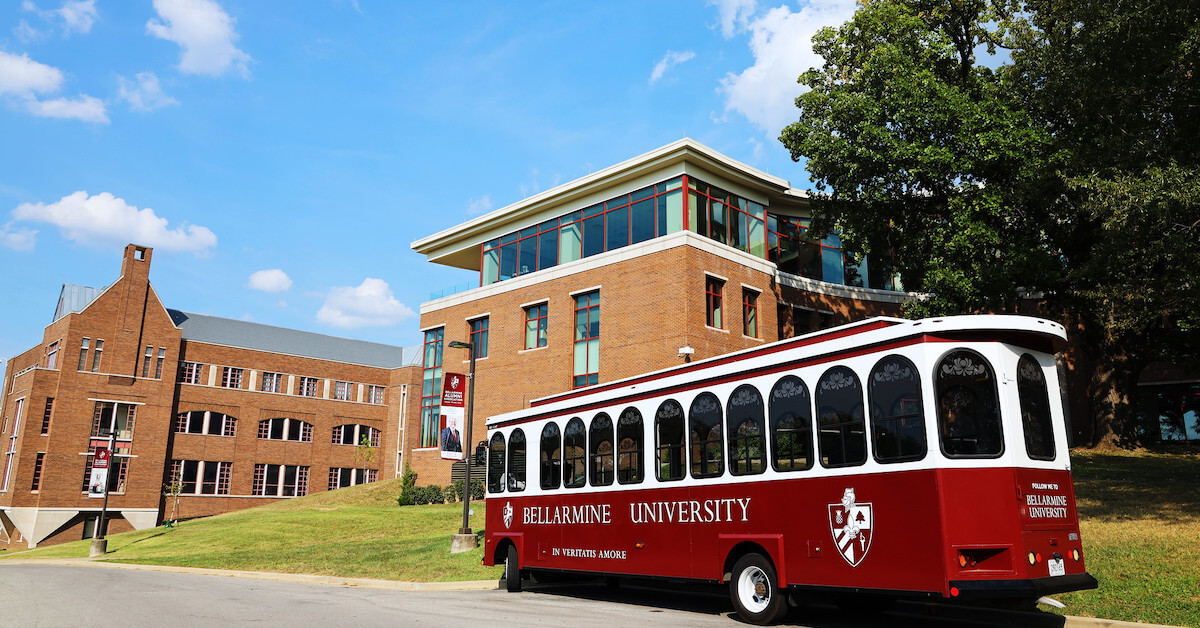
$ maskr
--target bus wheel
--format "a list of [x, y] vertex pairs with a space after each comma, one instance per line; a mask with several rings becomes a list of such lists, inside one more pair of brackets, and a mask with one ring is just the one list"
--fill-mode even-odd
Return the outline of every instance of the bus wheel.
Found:
[[520, 592], [522, 587], [518, 553], [516, 547], [510, 544], [507, 550], [507, 556], [505, 562], [505, 572], [504, 570], [506, 588], [508, 592]]
[[776, 573], [768, 560], [759, 554], [751, 553], [738, 560], [733, 569], [730, 584], [731, 599], [739, 616], [744, 620], [755, 625], [766, 625], [782, 618], [786, 611], [786, 596], [779, 588]]

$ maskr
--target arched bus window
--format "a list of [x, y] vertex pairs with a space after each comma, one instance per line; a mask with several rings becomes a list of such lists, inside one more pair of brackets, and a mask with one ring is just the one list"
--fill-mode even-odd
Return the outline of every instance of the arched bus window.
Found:
[[586, 482], [586, 462], [587, 458], [586, 441], [587, 433], [583, 422], [578, 416], [568, 422], [564, 430], [563, 455], [563, 482], [565, 487], [570, 488], [582, 487]]
[[643, 472], [643, 421], [640, 413], [635, 407], [629, 407], [624, 410], [619, 417], [616, 430], [617, 438], [617, 479], [620, 484], [633, 484], [642, 482]]
[[685, 473], [684, 440], [685, 432], [682, 406], [674, 400], [667, 400], [660, 405], [655, 416], [657, 478], [661, 481], [673, 481], [683, 479]]
[[508, 470], [507, 483], [509, 491], [523, 491], [526, 484], [526, 439], [522, 429], [517, 428], [510, 434], [508, 446]]
[[1046, 460], [1053, 460], [1055, 456], [1054, 436], [1050, 412], [1050, 405], [1047, 386], [1041, 365], [1031, 355], [1025, 354], [1018, 360], [1018, 375], [1017, 379], [1022, 421], [1027, 454], [1031, 459]]
[[990, 365], [979, 353], [961, 348], [948, 354], [940, 362], [937, 369], [935, 389], [938, 401], [938, 421], [941, 449], [948, 457], [998, 457], [1003, 451], [1001, 420], [994, 374]]
[[789, 375], [780, 379], [772, 389], [770, 397], [770, 419], [772, 450], [772, 463], [775, 471], [796, 471], [809, 469], [813, 466], [812, 445], [812, 412], [809, 391], [804, 382], [797, 377]]
[[599, 413], [592, 420], [589, 432], [589, 459], [590, 479], [592, 486], [607, 486], [613, 483], [615, 474], [614, 465], [613, 429], [612, 421], [606, 413]]
[[734, 390], [727, 403], [727, 420], [730, 457], [730, 472], [734, 475], [746, 475], [762, 473], [766, 467], [765, 414], [763, 399], [757, 389], [750, 385], [743, 385]]
[[561, 451], [561, 444], [560, 431], [556, 423], [551, 422], [546, 424], [542, 431], [541, 440], [540, 469], [540, 485], [542, 489], [557, 489], [560, 485], [560, 481], [562, 476], [560, 467]]
[[866, 461], [866, 436], [861, 383], [856, 374], [846, 366], [835, 366], [824, 373], [818, 382], [816, 394], [816, 404], [818, 409], [819, 449], [822, 465], [826, 467], [838, 467], [860, 465]]
[[693, 401], [688, 412], [689, 430], [689, 444], [691, 451], [691, 474], [693, 478], [707, 478], [721, 476], [724, 470], [723, 445], [724, 438], [721, 424], [722, 414], [720, 402], [714, 394], [706, 392], [700, 394]]
[[901, 356], [893, 355], [881, 359], [872, 370], [868, 388], [869, 395], [875, 459], [883, 464], [924, 459], [927, 449], [924, 426], [919, 373], [911, 361]]
[[505, 469], [505, 441], [503, 435], [497, 431], [491, 438], [488, 451], [487, 474], [488, 493], [498, 493], [504, 491], [505, 481], [504, 477]]

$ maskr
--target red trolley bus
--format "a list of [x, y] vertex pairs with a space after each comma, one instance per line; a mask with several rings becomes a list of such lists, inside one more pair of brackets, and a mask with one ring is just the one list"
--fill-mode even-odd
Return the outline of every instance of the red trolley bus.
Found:
[[1096, 587], [1083, 560], [1055, 356], [1067, 338], [1062, 325], [1020, 316], [957, 316], [916, 321], [877, 318], [669, 369], [537, 400], [528, 409], [489, 418], [485, 564], [505, 564], [508, 590], [520, 590], [522, 572], [563, 572], [727, 582], [737, 614], [753, 623], [770, 623], [787, 612], [786, 594], [872, 594], [879, 600], [903, 596], [995, 601], [1031, 606], [1041, 595]]

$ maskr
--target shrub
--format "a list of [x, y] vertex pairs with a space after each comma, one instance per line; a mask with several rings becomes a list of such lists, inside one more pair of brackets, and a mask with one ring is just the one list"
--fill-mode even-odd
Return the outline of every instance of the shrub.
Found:
[[[481, 479], [472, 478], [470, 495], [472, 500], [480, 500], [484, 499], [484, 481]], [[464, 481], [460, 479], [454, 482], [455, 490], [457, 495], [461, 496], [465, 494], [464, 489]]]
[[452, 503], [459, 501], [459, 497], [457, 489], [455, 485], [451, 484], [444, 487], [443, 491], [446, 503]]
[[402, 488], [401, 493], [397, 499], [398, 506], [405, 506], [417, 503], [415, 497], [416, 489], [415, 485], [417, 477], [416, 473], [412, 471], [406, 462], [404, 471], [402, 475]]

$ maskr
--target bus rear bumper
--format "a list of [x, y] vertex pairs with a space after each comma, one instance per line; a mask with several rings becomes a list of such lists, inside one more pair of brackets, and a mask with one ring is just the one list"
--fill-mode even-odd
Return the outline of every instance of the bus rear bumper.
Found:
[[1098, 587], [1098, 581], [1088, 573], [1030, 579], [994, 580], [968, 580], [950, 581], [949, 586], [958, 590], [958, 599], [1032, 598], [1072, 591], [1094, 589]]

